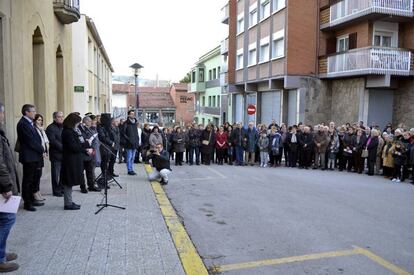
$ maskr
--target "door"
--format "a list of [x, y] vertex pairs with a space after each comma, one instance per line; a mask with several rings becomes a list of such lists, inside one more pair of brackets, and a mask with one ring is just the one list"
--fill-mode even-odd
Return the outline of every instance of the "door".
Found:
[[278, 124], [280, 124], [281, 104], [281, 92], [279, 91], [274, 91], [272, 92], [265, 92], [261, 94], [261, 121], [259, 122], [269, 125], [272, 121], [274, 118]]

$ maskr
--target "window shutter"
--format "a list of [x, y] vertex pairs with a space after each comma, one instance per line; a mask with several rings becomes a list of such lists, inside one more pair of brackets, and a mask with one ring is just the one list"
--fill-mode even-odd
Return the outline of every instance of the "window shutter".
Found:
[[353, 49], [357, 48], [357, 33], [353, 33], [349, 34], [349, 49]]
[[332, 54], [336, 52], [336, 44], [337, 42], [336, 37], [331, 37], [326, 40], [326, 53], [327, 55]]

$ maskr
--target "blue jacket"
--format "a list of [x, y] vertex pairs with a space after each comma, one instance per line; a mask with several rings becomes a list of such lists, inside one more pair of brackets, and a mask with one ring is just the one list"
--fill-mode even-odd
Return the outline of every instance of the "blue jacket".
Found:
[[18, 123], [17, 128], [18, 140], [20, 144], [19, 159], [19, 163], [41, 162], [43, 160], [43, 156], [44, 150], [42, 145], [40, 136], [35, 129], [26, 118], [22, 117]]
[[256, 151], [256, 147], [258, 140], [258, 134], [256, 130], [256, 129], [252, 128], [254, 129], [249, 129], [245, 130], [244, 135], [244, 137], [246, 144], [245, 150], [248, 152], [254, 152]]

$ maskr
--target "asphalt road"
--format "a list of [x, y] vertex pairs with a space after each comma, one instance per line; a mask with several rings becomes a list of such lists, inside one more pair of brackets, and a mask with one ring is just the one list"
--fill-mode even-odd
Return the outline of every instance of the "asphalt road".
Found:
[[[393, 274], [403, 271], [414, 273], [414, 186], [409, 184], [395, 184], [380, 177], [372, 177], [344, 172], [301, 170], [294, 168], [270, 168], [222, 166], [213, 165], [209, 166], [193, 166], [173, 167], [173, 173], [169, 183], [165, 190], [202, 258], [207, 268], [218, 267], [217, 272], [225, 274]], [[261, 262], [246, 267], [237, 264], [299, 256], [312, 254], [316, 259], [305, 261], [301, 258], [293, 258], [294, 263], [283, 260], [277, 265]], [[357, 247], [364, 248], [369, 254], [353, 253], [343, 256], [338, 251], [352, 251]], [[328, 253], [322, 256], [316, 253]]]

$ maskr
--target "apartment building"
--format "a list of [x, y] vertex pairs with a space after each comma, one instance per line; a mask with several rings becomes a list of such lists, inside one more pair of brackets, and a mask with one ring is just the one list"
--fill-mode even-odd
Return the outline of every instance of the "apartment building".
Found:
[[217, 46], [217, 47], [200, 57], [196, 65], [191, 71], [191, 82], [189, 86], [189, 92], [195, 94], [195, 111], [194, 122], [205, 125], [212, 123], [218, 126], [226, 120], [226, 113], [221, 111], [221, 100], [222, 88], [220, 84], [220, 77], [223, 64], [223, 58], [221, 54], [221, 46]]
[[[290, 124], [301, 122], [312, 124], [333, 120], [339, 123], [363, 121], [367, 124], [373, 123], [383, 126], [388, 122], [403, 123], [413, 126], [414, 109], [412, 93], [413, 57], [412, 52], [414, 48], [413, 0], [320, 0], [316, 1], [296, 0], [230, 0], [223, 10], [223, 18], [222, 22], [229, 25], [228, 58], [228, 89], [233, 101], [233, 118], [237, 121], [250, 121], [268, 123], [273, 119]], [[250, 104], [256, 105], [257, 113], [251, 116], [247, 115], [246, 106]]]
[[0, 0], [0, 100], [4, 102], [6, 107], [6, 127], [10, 140], [15, 140], [15, 127], [21, 116], [21, 106], [26, 103], [34, 103], [37, 107], [37, 111], [45, 116], [45, 123], [50, 123], [52, 119], [52, 113], [57, 110], [63, 110], [66, 114], [73, 111], [73, 100], [72, 45], [72, 31], [71, 24], [80, 20], [79, 0]]
[[91, 18], [86, 15], [81, 15], [80, 20], [72, 25], [73, 31], [73, 37], [72, 41], [73, 47], [73, 93], [74, 91], [73, 101], [77, 111], [83, 114], [90, 112], [95, 114], [112, 112], [112, 74], [114, 71], [109, 58], [94, 22]]
[[194, 120], [195, 109], [194, 94], [188, 92], [188, 85], [184, 83], [173, 83], [170, 87], [170, 94], [176, 108], [176, 124], [183, 126], [185, 126], [193, 122]]
[[404, 123], [410, 126], [414, 126], [414, 102], [413, 59], [414, 41], [413, 0], [350, 0], [334, 1], [320, 0], [319, 5], [320, 10], [319, 23], [320, 32], [319, 41], [319, 77], [323, 79], [330, 92], [327, 97], [331, 96], [331, 119], [340, 122], [351, 121], [363, 121], [369, 124], [375, 123], [383, 127], [389, 122]]

